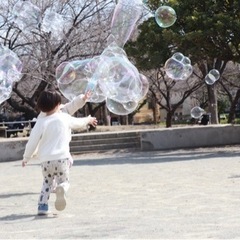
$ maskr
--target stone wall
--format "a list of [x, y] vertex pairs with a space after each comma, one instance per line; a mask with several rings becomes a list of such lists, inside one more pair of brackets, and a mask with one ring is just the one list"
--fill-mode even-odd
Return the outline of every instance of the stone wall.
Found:
[[[141, 150], [145, 151], [160, 150], [165, 150], [187, 148], [210, 147], [214, 146], [235, 145], [240, 144], [240, 125], [209, 125], [207, 126], [199, 126], [171, 128], [139, 129], [133, 129], [131, 130], [139, 132], [140, 136], [141, 146]], [[28, 138], [24, 137], [20, 137], [16, 138], [1, 138], [0, 145], [0, 162], [6, 161], [10, 161], [21, 160], [23, 155], [24, 149], [27, 142]], [[95, 135], [92, 132], [91, 135]], [[119, 131], [123, 131], [122, 129]]]
[[145, 130], [140, 133], [141, 144], [141, 148], [143, 151], [156, 150], [178, 149], [183, 148], [190, 148], [205, 147], [220, 146], [229, 145], [240, 144], [240, 125], [209, 125], [207, 126], [197, 126], [176, 128], [172, 128], [157, 130]]

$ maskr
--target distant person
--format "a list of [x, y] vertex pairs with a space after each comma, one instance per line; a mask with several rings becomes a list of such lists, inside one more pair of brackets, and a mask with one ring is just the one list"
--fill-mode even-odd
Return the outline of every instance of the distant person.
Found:
[[208, 125], [210, 118], [209, 120], [209, 115], [207, 114], [203, 114], [201, 120], [200, 125]]
[[97, 118], [89, 116], [84, 118], [76, 118], [60, 111], [61, 97], [59, 93], [55, 91], [43, 91], [40, 95], [37, 104], [39, 110], [46, 114], [46, 116], [40, 117], [37, 120], [35, 125], [30, 134], [23, 157], [22, 165], [24, 168], [33, 157], [34, 153], [36, 153], [37, 157], [42, 163], [41, 163], [43, 178], [43, 184], [38, 203], [38, 215], [47, 215], [49, 212], [48, 202], [50, 195], [53, 181], [55, 177], [58, 185], [56, 189], [56, 197], [55, 206], [58, 211], [64, 210], [66, 205], [66, 200], [65, 195], [69, 187], [69, 168], [71, 165], [71, 157], [69, 144], [71, 139], [71, 129], [77, 129], [84, 128], [88, 125], [97, 126]]

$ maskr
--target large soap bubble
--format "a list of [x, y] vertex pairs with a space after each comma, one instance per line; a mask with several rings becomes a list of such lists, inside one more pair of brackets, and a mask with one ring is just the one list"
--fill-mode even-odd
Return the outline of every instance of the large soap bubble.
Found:
[[23, 65], [19, 58], [18, 57], [13, 51], [6, 47], [2, 45], [0, 45], [0, 65], [1, 79], [5, 78], [7, 81], [12, 83], [20, 80], [21, 76], [21, 73]]
[[193, 70], [191, 64], [191, 60], [187, 57], [186, 57], [181, 53], [177, 52], [170, 58], [166, 61], [165, 66], [165, 70], [168, 77], [173, 79], [174, 80], [185, 80], [191, 75]]
[[97, 84], [94, 90], [93, 92], [92, 90], [92, 93], [89, 100], [88, 101], [90, 102], [97, 103], [104, 102], [102, 101], [106, 100], [106, 96], [105, 95], [99, 87], [99, 84]]
[[21, 77], [22, 65], [22, 63], [16, 54], [12, 51], [6, 47], [2, 45], [0, 45], [0, 103], [1, 103], [10, 98], [12, 90], [12, 85], [13, 87], [14, 82], [19, 81]]
[[123, 56], [108, 57], [102, 56], [102, 62], [99, 66], [95, 72], [94, 77], [99, 83], [100, 88], [107, 98], [110, 98], [116, 101], [121, 102], [138, 101], [141, 97], [142, 83], [140, 79], [139, 73], [135, 66], [125, 57]]
[[35, 29], [38, 28], [39, 24], [41, 21], [41, 10], [36, 6], [30, 2], [29, 1], [25, 1], [19, 0], [14, 6], [12, 12], [14, 19], [14, 21], [19, 28], [23, 31], [30, 31]]
[[138, 102], [131, 101], [123, 103], [116, 101], [112, 99], [107, 98], [106, 103], [106, 105], [109, 111], [117, 115], [127, 115], [132, 112], [137, 108], [138, 104]]
[[49, 33], [51, 33], [51, 35], [54, 39], [59, 40], [61, 40], [64, 36], [64, 32], [68, 27], [68, 23], [63, 17], [63, 16], [49, 9], [47, 9], [44, 14], [43, 21], [42, 19], [41, 27], [42, 31]]
[[198, 119], [206, 112], [200, 107], [197, 106], [191, 109], [191, 117], [195, 119]]
[[78, 61], [74, 61], [72, 62], [64, 62], [59, 65], [56, 69], [56, 79], [59, 84], [69, 84], [76, 79], [77, 75], [76, 70], [77, 66], [81, 63]]
[[142, 83], [142, 90], [141, 95], [143, 99], [147, 94], [149, 90], [149, 82], [146, 76], [142, 74], [140, 74], [140, 79]]
[[[94, 71], [92, 61], [92, 59], [85, 59], [83, 60], [77, 60], [70, 62], [64, 62], [57, 67], [56, 70], [56, 79], [58, 83], [59, 88], [62, 93], [67, 99], [71, 100], [80, 94], [84, 94], [87, 90], [93, 90], [95, 87], [97, 83], [92, 78], [92, 76]], [[90, 85], [91, 89], [88, 89]]]
[[7, 87], [6, 88], [5, 83], [1, 82], [1, 79], [0, 81], [0, 104], [7, 100], [9, 98], [10, 98], [12, 91], [12, 86]]
[[208, 85], [212, 85], [213, 84], [220, 78], [220, 74], [218, 70], [214, 69], [210, 70], [209, 72], [205, 77], [205, 81]]
[[[132, 33], [136, 23], [139, 19], [142, 13], [143, 9], [143, 4], [141, 0], [119, 0], [114, 10], [114, 13], [112, 18], [111, 29], [111, 33], [113, 37], [115, 42], [121, 47], [123, 47], [129, 38], [131, 34]], [[109, 45], [112, 42], [108, 42]], [[113, 40], [112, 37], [111, 40]]]
[[64, 62], [59, 65], [56, 70], [56, 81], [57, 79], [59, 89], [62, 93], [67, 99], [72, 100], [80, 94], [83, 94], [90, 90], [92, 93], [90, 99], [87, 101], [98, 103], [104, 101], [106, 98], [105, 94], [103, 94], [102, 90], [99, 88], [97, 79], [92, 78], [93, 74], [97, 68], [99, 63], [99, 57], [95, 57], [91, 59], [79, 60], [68, 62]]
[[172, 26], [175, 22], [177, 18], [177, 17], [176, 13], [174, 9], [168, 6], [160, 6], [155, 12], [155, 19], [157, 23], [160, 27], [165, 28]]

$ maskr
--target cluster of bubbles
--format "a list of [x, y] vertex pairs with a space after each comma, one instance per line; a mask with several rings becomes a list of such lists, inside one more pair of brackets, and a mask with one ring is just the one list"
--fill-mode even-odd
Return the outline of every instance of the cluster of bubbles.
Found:
[[129, 60], [126, 53], [122, 48], [129, 38], [134, 28], [137, 21], [140, 17], [142, 12], [142, 0], [119, 0], [114, 10], [111, 26], [111, 33], [107, 41], [107, 46], [100, 55], [90, 59], [78, 60], [68, 62], [64, 62], [59, 65], [56, 70], [56, 77], [60, 91], [67, 99], [71, 100], [80, 94], [90, 90], [93, 92], [88, 102], [98, 103], [106, 100], [106, 105], [109, 111], [118, 115], [126, 115], [137, 109], [139, 101], [143, 99], [147, 93], [149, 88], [149, 83], [147, 77], [141, 74], [138, 70]]
[[65, 28], [66, 30], [67, 28], [69, 23], [68, 22], [63, 16], [57, 13], [49, 8], [46, 9], [43, 15], [42, 14], [40, 9], [35, 5], [28, 1], [20, 0], [13, 6], [12, 12], [13, 18], [14, 23], [24, 32], [30, 32], [37, 29], [41, 27], [42, 32], [51, 33], [52, 38], [57, 40], [61, 40], [64, 35]]
[[140, 74], [136, 67], [129, 61], [126, 54], [123, 49], [119, 47], [116, 43], [112, 43], [105, 49], [101, 55], [90, 59], [78, 60], [70, 62], [64, 62], [59, 65], [56, 70], [56, 77], [60, 91], [67, 99], [71, 100], [80, 94], [83, 94], [90, 89], [92, 92], [89, 102], [99, 103], [106, 100], [106, 106], [110, 112], [120, 115], [126, 115], [134, 111], [137, 107], [140, 100], [148, 93], [149, 83], [147, 79], [144, 75]]
[[13, 84], [21, 79], [22, 63], [16, 54], [8, 48], [1, 45], [0, 46], [0, 104], [9, 98], [12, 92], [12, 90]]
[[208, 85], [212, 85], [220, 78], [220, 74], [218, 70], [214, 69], [210, 70], [209, 72], [205, 77], [205, 81]]
[[[218, 70], [214, 69], [210, 70], [208, 74], [205, 77], [205, 81], [208, 85], [212, 85], [213, 84], [220, 78], [220, 74]], [[201, 107], [195, 106], [197, 107], [192, 108], [190, 113], [192, 118], [197, 119], [201, 118], [202, 116], [205, 112]]]
[[197, 106], [192, 108], [190, 113], [192, 118], [197, 119], [198, 119], [205, 113], [204, 109], [200, 108], [202, 107]]
[[192, 74], [193, 70], [190, 59], [179, 52], [173, 54], [173, 56], [166, 61], [165, 64], [164, 69], [165, 67], [165, 71], [168, 77], [174, 80], [186, 80]]

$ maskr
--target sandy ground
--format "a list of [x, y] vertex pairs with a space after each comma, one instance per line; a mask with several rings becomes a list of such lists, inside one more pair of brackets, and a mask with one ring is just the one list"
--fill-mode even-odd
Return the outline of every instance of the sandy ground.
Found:
[[75, 162], [71, 170], [71, 187], [68, 192], [67, 207], [63, 212], [55, 212], [54, 207], [55, 195], [52, 196], [49, 203], [54, 214], [47, 217], [36, 216], [38, 195], [41, 187], [42, 178], [40, 167], [37, 162], [32, 162], [27, 168], [21, 168], [21, 161], [0, 163], [0, 239], [240, 239], [240, 146], [222, 148], [209, 148], [189, 150], [142, 152], [112, 151], [74, 156]]

